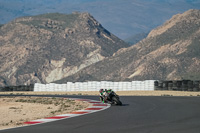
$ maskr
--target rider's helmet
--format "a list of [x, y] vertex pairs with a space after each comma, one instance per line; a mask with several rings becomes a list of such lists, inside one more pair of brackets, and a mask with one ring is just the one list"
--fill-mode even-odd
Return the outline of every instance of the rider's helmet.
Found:
[[99, 93], [102, 93], [103, 91], [103, 89], [101, 89], [100, 88]]

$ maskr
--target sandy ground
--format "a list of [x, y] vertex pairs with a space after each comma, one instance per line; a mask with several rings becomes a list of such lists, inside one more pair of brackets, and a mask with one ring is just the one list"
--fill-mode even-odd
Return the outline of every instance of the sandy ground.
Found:
[[[117, 91], [116, 93], [120, 96], [200, 96], [200, 92], [196, 92], [180, 91]], [[79, 92], [0, 92], [0, 94], [17, 95], [46, 95], [46, 94], [51, 95], [99, 95], [98, 91], [89, 92], [85, 91], [81, 91]]]
[[48, 117], [54, 116], [60, 114], [64, 114], [78, 110], [86, 108], [90, 105], [89, 104], [84, 102], [60, 98], [52, 98], [22, 97], [0, 97], [0, 129], [4, 129], [12, 127], [23, 126], [24, 124], [22, 123], [32, 120]]
[[[73, 111], [82, 109], [88, 107], [89, 105], [90, 104], [78, 101], [71, 101], [63, 100], [63, 98], [44, 98], [37, 101], [38, 97], [4, 97], [0, 96], [0, 129], [5, 129], [7, 128], [19, 126], [23, 126], [23, 123], [27, 121], [43, 118], [53, 116], [60, 114], [68, 113]], [[115, 92], [120, 96], [200, 96], [200, 92], [196, 92], [174, 91], [117, 91], [119, 92]], [[96, 92], [0, 92], [0, 94], [15, 95], [68, 95], [94, 95], [99, 96], [98, 91], [94, 91]], [[41, 103], [40, 100], [45, 102]], [[66, 107], [64, 109], [62, 105]], [[33, 102], [35, 100], [38, 102]], [[62, 102], [65, 101], [64, 103]], [[57, 103], [59, 104], [54, 104]]]

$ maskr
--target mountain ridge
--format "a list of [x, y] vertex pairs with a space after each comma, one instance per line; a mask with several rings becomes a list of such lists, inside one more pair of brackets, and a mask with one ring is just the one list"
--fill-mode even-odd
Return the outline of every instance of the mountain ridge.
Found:
[[75, 73], [86, 67], [107, 57], [112, 56], [118, 49], [129, 46], [127, 44], [103, 28], [101, 24], [97, 21], [88, 13], [80, 13], [76, 12], [68, 15], [62, 14], [45, 14], [32, 17], [26, 17], [18, 18], [11, 22], [2, 26], [0, 29], [0, 65], [1, 63], [0, 72], [0, 86], [11, 85], [18, 85], [29, 84], [37, 82], [46, 83], [52, 82], [58, 80]]
[[177, 14], [160, 26], [152, 30], [145, 39], [132, 46], [130, 46], [105, 29], [95, 18], [88, 13], [82, 13], [76, 12], [67, 15], [63, 14], [44, 14], [42, 15], [19, 18], [7, 24], [4, 24], [0, 29], [0, 86], [29, 84], [38, 82], [43, 83], [55, 82], [56, 83], [65, 83], [69, 81], [75, 82], [80, 81], [97, 81], [101, 80], [118, 81], [147, 80], [179, 80], [185, 79], [200, 80], [200, 52], [200, 10], [195, 10], [193, 9], [181, 14]]
[[86, 12], [90, 12], [105, 28], [115, 35], [123, 39], [128, 38], [128, 37], [139, 33], [148, 32], [154, 28], [160, 25], [167, 20], [173, 15], [178, 13], [182, 13], [190, 9], [200, 9], [200, 1], [176, 0], [178, 1], [170, 0], [125, 0], [127, 1], [121, 0], [98, 0], [92, 1], [84, 0], [77, 0], [73, 1], [67, 0], [58, 0], [60, 1], [50, 0], [37, 1], [31, 0], [11, 0], [7, 1], [3, 0], [0, 0], [0, 12], [1, 16], [0, 23], [6, 23], [18, 17], [25, 16], [34, 16], [40, 14], [59, 12], [60, 13], [66, 13], [68, 14], [74, 11]]
[[200, 70], [198, 66], [200, 65], [200, 58], [199, 54], [200, 46], [200, 35], [199, 37], [200, 29], [200, 10], [189, 10], [182, 14], [176, 15], [174, 16], [168, 21], [161, 26], [151, 31], [147, 37], [147, 38], [132, 46], [128, 48], [121, 49], [112, 56], [88, 67], [84, 69], [79, 73], [76, 74], [57, 82], [58, 83], [69, 81], [76, 81], [99, 80], [126, 81], [137, 80], [172, 80], [189, 79], [200, 80]]

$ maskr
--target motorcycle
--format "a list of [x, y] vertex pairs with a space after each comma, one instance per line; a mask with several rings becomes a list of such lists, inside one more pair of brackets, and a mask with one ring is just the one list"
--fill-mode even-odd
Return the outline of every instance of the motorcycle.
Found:
[[[118, 95], [113, 91], [111, 91], [108, 96], [106, 100], [103, 101], [106, 101], [112, 105], [122, 105], [122, 102], [120, 100]], [[104, 98], [105, 98], [105, 97], [104, 96]]]

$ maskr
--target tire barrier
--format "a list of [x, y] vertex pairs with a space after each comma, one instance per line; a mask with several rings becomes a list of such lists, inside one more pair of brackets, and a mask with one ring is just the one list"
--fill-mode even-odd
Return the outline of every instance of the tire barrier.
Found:
[[0, 87], [0, 92], [14, 91], [33, 91], [34, 89], [34, 84], [30, 84], [32, 85], [24, 85], [16, 86], [12, 86]]
[[179, 91], [196, 91], [194, 92], [200, 91], [200, 81], [185, 80], [181, 80], [165, 81], [161, 80], [159, 81], [155, 81], [154, 84], [155, 90], [164, 90]]

